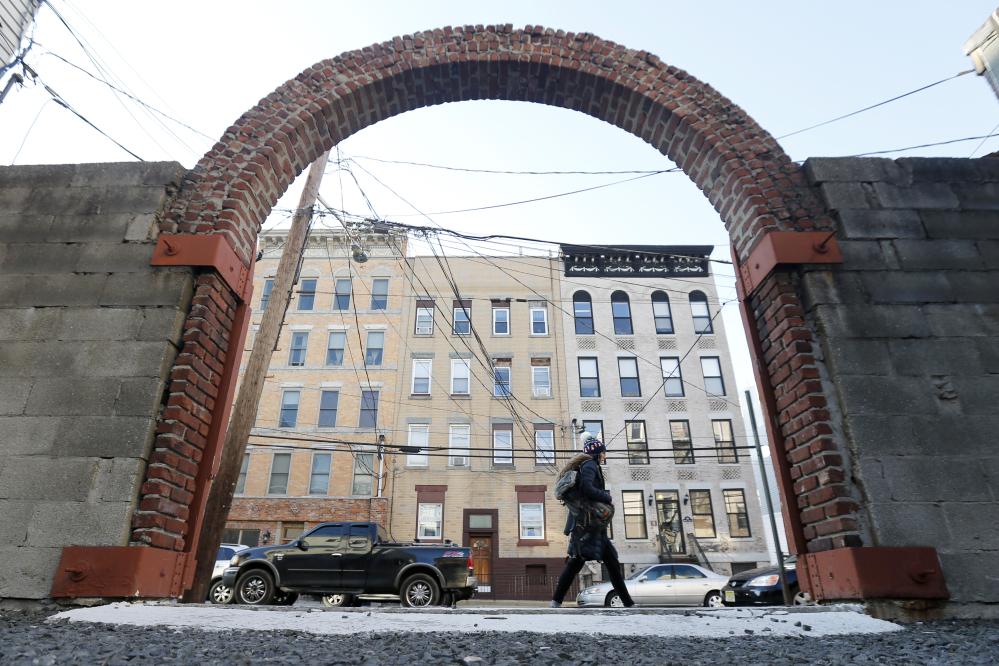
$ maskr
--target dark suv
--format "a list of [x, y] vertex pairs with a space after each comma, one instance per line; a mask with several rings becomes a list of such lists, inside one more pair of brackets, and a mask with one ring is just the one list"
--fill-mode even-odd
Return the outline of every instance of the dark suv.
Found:
[[[784, 605], [778, 565], [771, 565], [734, 574], [721, 590], [724, 606], [732, 606]], [[798, 582], [796, 566], [796, 556], [792, 556], [784, 560], [787, 581], [795, 605], [806, 605], [809, 599], [801, 591]]]

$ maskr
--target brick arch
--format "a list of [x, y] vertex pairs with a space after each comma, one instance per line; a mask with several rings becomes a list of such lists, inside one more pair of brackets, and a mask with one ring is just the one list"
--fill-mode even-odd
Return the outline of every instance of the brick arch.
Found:
[[[769, 231], [801, 231], [832, 228], [830, 219], [800, 166], [791, 161], [773, 137], [737, 106], [708, 85], [644, 51], [635, 51], [587, 33], [568, 33], [536, 26], [517, 31], [508, 25], [438, 29], [401, 37], [319, 62], [275, 90], [237, 120], [188, 174], [160, 226], [161, 232], [179, 234], [223, 234], [245, 265], [251, 266], [258, 230], [277, 200], [300, 173], [322, 153], [367, 126], [414, 109], [451, 102], [488, 99], [531, 102], [572, 109], [613, 124], [637, 136], [678, 164], [714, 205], [729, 232], [737, 256], [743, 261]], [[843, 459], [838, 455], [817, 361], [812, 354], [814, 337], [806, 322], [792, 274], [775, 272], [756, 289], [744, 311], [750, 343], [760, 360], [758, 380], [780, 430], [774, 453], [783, 459], [782, 496], [790, 511], [795, 550], [819, 550], [860, 544], [855, 507], [844, 484]], [[235, 300], [217, 276], [202, 275], [187, 326], [185, 347], [172, 371], [168, 398], [133, 525], [134, 543], [190, 551], [189, 511], [212, 418], [212, 406], [234, 318]]]

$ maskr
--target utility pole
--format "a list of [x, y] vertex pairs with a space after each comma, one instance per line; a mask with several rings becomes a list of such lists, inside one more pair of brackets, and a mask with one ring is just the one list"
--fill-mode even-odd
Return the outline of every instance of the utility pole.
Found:
[[[222, 449], [218, 472], [209, 491], [196, 554], [196, 565], [193, 586], [183, 597], [184, 603], [201, 603], [206, 599], [212, 572], [233, 498], [238, 477], [251, 429], [254, 424], [266, 374], [279, 337], [282, 323], [288, 306], [306, 241], [314, 205], [329, 155], [328, 150], [311, 165], [279, 264], [272, 289], [236, 400]], [[242, 354], [242, 350], [230, 349], [230, 353]], [[213, 461], [204, 460], [201, 464], [212, 464]]]
[[753, 404], [750, 391], [746, 390], [745, 395], [755, 442], [763, 487], [777, 556], [784, 603], [786, 605], [793, 605], [793, 600], [788, 586], [782, 550], [777, 528], [766, 469], [764, 464]]

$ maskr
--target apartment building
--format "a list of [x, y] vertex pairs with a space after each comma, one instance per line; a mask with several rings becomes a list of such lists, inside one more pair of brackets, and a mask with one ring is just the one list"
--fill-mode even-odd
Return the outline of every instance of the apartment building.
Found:
[[550, 598], [552, 582], [563, 568], [567, 542], [563, 533], [566, 511], [553, 495], [557, 470], [572, 447], [563, 364], [564, 322], [559, 312], [559, 261], [554, 257], [449, 257], [439, 264], [433, 257], [411, 257], [402, 312], [399, 394], [395, 423], [396, 441], [407, 446], [392, 459], [389, 531], [397, 539], [443, 542], [447, 540], [473, 548], [475, 572], [480, 581], [479, 595], [501, 598]]
[[752, 465], [747, 443], [719, 301], [707, 259], [711, 246], [626, 246], [614, 249], [563, 245], [560, 282], [570, 420], [578, 442], [590, 434], [602, 439], [608, 447], [607, 481], [617, 509], [610, 532], [627, 574], [652, 562], [695, 561], [723, 574], [736, 573], [769, 561]]
[[[408, 361], [399, 353], [403, 302], [406, 237], [369, 225], [355, 225], [349, 239], [342, 233], [313, 231], [308, 240], [297, 283], [285, 317], [264, 386], [257, 418], [242, 465], [224, 539], [253, 546], [289, 542], [315, 523], [334, 520], [387, 521], [389, 485], [385, 471], [392, 464], [393, 426], [399, 395], [396, 383], [399, 364]], [[286, 231], [263, 233], [259, 241], [262, 254], [255, 271], [252, 322], [240, 372], [244, 371], [285, 243]], [[333, 444], [330, 439], [351, 444]]]

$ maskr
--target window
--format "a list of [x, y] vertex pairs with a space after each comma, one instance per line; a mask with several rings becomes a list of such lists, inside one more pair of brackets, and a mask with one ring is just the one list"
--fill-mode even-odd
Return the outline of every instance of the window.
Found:
[[291, 453], [273, 453], [269, 484], [268, 489], [268, 494], [287, 494], [291, 457]]
[[533, 396], [538, 397], [546, 397], [551, 396], [551, 389], [550, 366], [532, 366], [532, 386]]
[[372, 366], [377, 366], [382, 364], [385, 334], [382, 332], [369, 331], [367, 335], [367, 342], [365, 360], [365, 365]]
[[228, 529], [223, 532], [222, 543], [238, 543], [252, 548], [260, 545], [260, 530], [232, 529]]
[[364, 549], [368, 548], [370, 541], [368, 525], [354, 525], [350, 527], [348, 538], [348, 547], [352, 549]]
[[531, 332], [532, 335], [548, 335], [547, 308], [530, 308]]
[[372, 281], [371, 300], [371, 310], [383, 310], [387, 309], [388, 301], [389, 279], [375, 279]]
[[594, 335], [594, 327], [591, 298], [587, 292], [583, 291], [576, 291], [573, 296], [573, 306], [575, 326], [575, 333], [578, 335]]
[[471, 331], [470, 312], [471, 314], [471, 301], [454, 301], [453, 314], [454, 314], [453, 323], [453, 333], [456, 335], [469, 335]]
[[470, 426], [466, 425], [453, 425], [450, 427], [449, 450], [449, 466], [468, 466], [470, 463]]
[[544, 539], [544, 503], [519, 503], [520, 519], [520, 539]]
[[260, 304], [260, 310], [265, 310], [271, 292], [273, 288], [274, 280], [272, 279], [268, 279], [264, 281]]
[[237, 481], [235, 492], [237, 494], [243, 494], [245, 491], [245, 485], [250, 457], [250, 453], [245, 453], [243, 459]]
[[298, 310], [303, 311], [314, 310], [315, 295], [317, 280], [313, 279], [301, 280], [299, 291]]
[[717, 462], [726, 464], [731, 463], [738, 463], [738, 456], [733, 434], [731, 421], [727, 420], [713, 420], [712, 425], [716, 446], [717, 458]]
[[622, 493], [625, 529], [625, 539], [642, 539], [647, 538], [645, 514], [645, 503], [642, 491], [623, 491]]
[[338, 548], [341, 542], [342, 530], [342, 525], [329, 525], [321, 527], [310, 532], [304, 539], [304, 544], [309, 547]]
[[358, 427], [376, 427], [378, 414], [379, 400], [379, 391], [362, 391], [361, 407], [359, 419]]
[[513, 465], [512, 444], [512, 435], [513, 437], [512, 425], [502, 424], [493, 426], [493, 465]]
[[602, 429], [602, 421], [587, 421], [583, 420], [582, 426], [585, 431], [579, 435], [579, 442], [585, 442], [590, 435], [602, 441], [603, 440]]
[[344, 353], [346, 338], [346, 332], [330, 332], [328, 338], [328, 344], [326, 362], [326, 366], [341, 366], [344, 362]]
[[283, 392], [279, 418], [279, 427], [284, 428], [292, 428], [296, 427], [300, 400], [300, 391], [290, 391]]
[[555, 465], [555, 454], [554, 429], [535, 430], [535, 465]]
[[685, 552], [685, 548], [683, 528], [678, 491], [673, 490], [655, 491], [655, 497], [659, 527], [659, 538], [661, 550], [665, 553], [681, 554]]
[[686, 579], [693, 579], [706, 578], [706, 576], [694, 567], [689, 565], [674, 565], [674, 578], [679, 580]]
[[674, 453], [674, 459], [676, 464], [694, 464], [695, 460], [688, 420], [681, 421], [670, 421], [670, 427], [672, 446]]
[[354, 453], [354, 460], [352, 486], [351, 494], [372, 496], [375, 458], [375, 453]]
[[416, 467], [428, 467], [428, 457], [426, 452], [429, 439], [429, 425], [410, 425], [408, 436], [408, 447], [412, 452], [407, 455], [406, 465]]
[[614, 291], [611, 296], [611, 303], [614, 326], [614, 333], [617, 335], [629, 335], [633, 334], [629, 300], [627, 294], [622, 291]]
[[510, 323], [510, 311], [509, 307], [493, 307], [493, 334], [505, 336], [511, 334]]
[[337, 279], [335, 283], [334, 310], [346, 310], [350, 309], [351, 288], [351, 279]]
[[600, 397], [600, 390], [598, 368], [596, 358], [578, 358], [580, 381], [580, 392], [581, 397]]
[[511, 367], [508, 365], [499, 365], [494, 367], [494, 395], [500, 397], [507, 397], [511, 395], [510, 387], [511, 377]]
[[710, 491], [706, 490], [690, 490], [689, 494], [694, 524], [694, 533], [696, 538], [714, 538], [716, 534], [710, 495]]
[[339, 391], [331, 391], [323, 390], [320, 396], [320, 404], [318, 424], [319, 427], [336, 427], [337, 423], [337, 413], [338, 407]]
[[432, 301], [417, 301], [417, 309], [415, 335], [433, 335], [434, 306]]
[[429, 395], [431, 391], [431, 378], [432, 360], [413, 360], [412, 394], [417, 395]]
[[657, 334], [673, 334], [674, 332], [668, 296], [664, 291], [654, 291], [651, 298], [652, 303], [655, 326]]
[[625, 426], [626, 435], [629, 457], [629, 464], [638, 465], [647, 465], [650, 463], [646, 433], [645, 421], [626, 421]]
[[292, 337], [289, 355], [288, 365], [298, 367], [305, 366], [306, 361], [309, 333], [305, 332], [293, 332]]
[[748, 513], [746, 506], [744, 492], [742, 489], [726, 489], [722, 491], [728, 518], [730, 537], [751, 537]]
[[451, 365], [451, 395], [469, 395], [470, 391], [470, 369], [468, 360], [452, 360]]
[[707, 393], [712, 395], [721, 396], [725, 395], [724, 384], [721, 371], [720, 362], [718, 357], [703, 357], [700, 359], [704, 381], [704, 386]]
[[310, 477], [309, 494], [327, 495], [329, 491], [329, 486], [332, 454], [327, 454], [313, 453], [312, 466]]
[[442, 535], [442, 513], [443, 505], [439, 503], [422, 503], [418, 505], [418, 537], [423, 538], [440, 539]]
[[300, 537], [304, 532], [304, 522], [295, 522], [293, 523], [283, 523], [282, 530], [281, 543], [286, 544]]
[[641, 396], [640, 383], [638, 373], [637, 358], [618, 358], [619, 371], [622, 397], [637, 397]]
[[679, 358], [672, 357], [660, 358], [663, 376], [664, 386], [664, 395], [667, 397], [683, 397], [684, 393], [683, 382], [679, 362]]
[[705, 294], [699, 291], [694, 291], [689, 294], [689, 299], [693, 320], [694, 328], [694, 332], [700, 334], [712, 334], [713, 330], [712, 323], [707, 301]]

